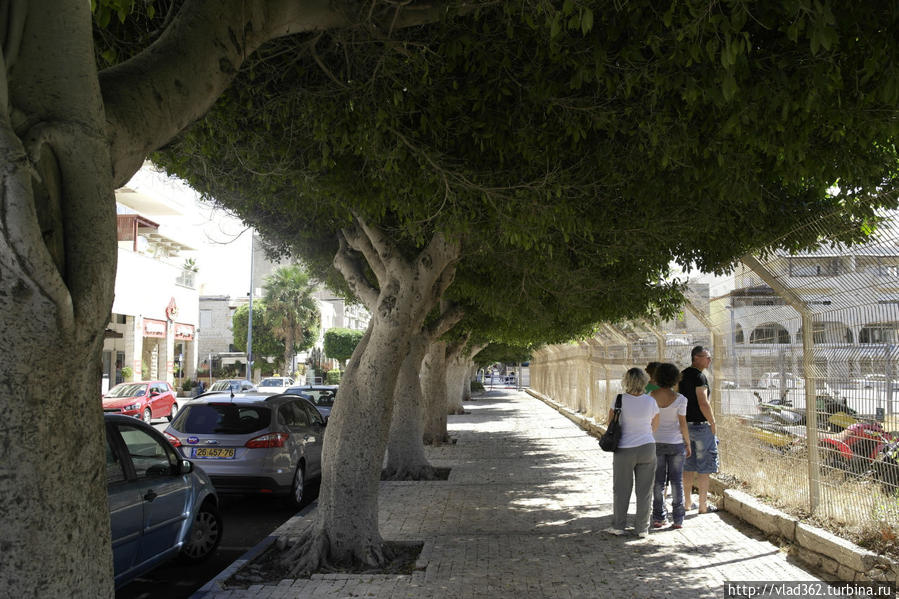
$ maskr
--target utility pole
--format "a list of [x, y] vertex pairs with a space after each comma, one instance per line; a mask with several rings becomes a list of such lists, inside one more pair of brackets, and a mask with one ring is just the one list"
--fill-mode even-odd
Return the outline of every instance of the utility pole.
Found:
[[250, 285], [249, 294], [248, 317], [247, 348], [247, 357], [246, 380], [252, 380], [252, 337], [253, 315], [253, 291], [254, 269], [254, 241], [255, 233], [251, 231], [250, 240], [251, 238], [250, 257]]

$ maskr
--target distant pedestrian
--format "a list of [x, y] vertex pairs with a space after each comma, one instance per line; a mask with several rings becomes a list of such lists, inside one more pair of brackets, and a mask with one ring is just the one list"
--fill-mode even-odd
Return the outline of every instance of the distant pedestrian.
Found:
[[666, 525], [668, 515], [664, 492], [666, 484], [671, 483], [672, 506], [671, 513], [674, 528], [678, 529], [683, 527], [685, 508], [683, 480], [683, 471], [685, 458], [691, 455], [690, 439], [686, 418], [687, 398], [673, 390], [682, 375], [674, 364], [662, 363], [655, 368], [655, 377], [659, 387], [650, 394], [655, 400], [660, 410], [658, 427], [654, 433], [657, 462], [653, 492], [653, 503], [652, 524], [654, 528], [660, 528]]
[[195, 394], [194, 396], [196, 397], [200, 395], [205, 392], [205, 386], [202, 380], [199, 380], [196, 387]]
[[646, 372], [649, 377], [649, 381], [646, 386], [646, 393], [650, 393], [655, 390], [659, 388], [659, 386], [656, 382], [655, 377], [655, 373], [657, 368], [661, 363], [653, 361], [648, 363], [645, 369]]
[[686, 417], [691, 445], [692, 455], [685, 460], [683, 481], [686, 497], [687, 509], [693, 509], [692, 500], [692, 490], [695, 479], [699, 496], [698, 513], [714, 512], [718, 509], [707, 504], [710, 475], [718, 472], [718, 442], [716, 424], [711, 405], [708, 379], [703, 372], [711, 363], [711, 354], [705, 347], [698, 345], [691, 350], [692, 365], [682, 371], [678, 391], [688, 399]]
[[[613, 514], [612, 525], [604, 531], [614, 535], [623, 535], [626, 525], [628, 508], [632, 491], [635, 492], [637, 505], [634, 530], [640, 538], [648, 535], [652, 502], [652, 488], [656, 465], [655, 443], [653, 433], [658, 425], [659, 411], [655, 400], [644, 392], [648, 377], [644, 371], [638, 368], [630, 368], [622, 379], [623, 392], [619, 419], [622, 431], [621, 438], [613, 457]], [[613, 416], [614, 410], [609, 410], [609, 422]]]

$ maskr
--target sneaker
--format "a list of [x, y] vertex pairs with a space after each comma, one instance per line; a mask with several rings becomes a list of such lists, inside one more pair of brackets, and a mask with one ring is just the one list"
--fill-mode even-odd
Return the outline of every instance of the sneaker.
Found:
[[619, 529], [612, 527], [608, 527], [610, 528], [606, 528], [603, 532], [607, 533], [612, 535], [619, 536], [623, 535], [625, 531], [621, 529]]
[[657, 529], [665, 526], [665, 522], [661, 521], [653, 521], [652, 523], [652, 527]]
[[638, 532], [636, 536], [639, 538], [646, 538], [649, 536], [649, 532], [647, 530], [643, 530], [643, 531]]
[[681, 529], [683, 528], [683, 524], [678, 524], [674, 523], [676, 524], [672, 524], [671, 528], [674, 529]]

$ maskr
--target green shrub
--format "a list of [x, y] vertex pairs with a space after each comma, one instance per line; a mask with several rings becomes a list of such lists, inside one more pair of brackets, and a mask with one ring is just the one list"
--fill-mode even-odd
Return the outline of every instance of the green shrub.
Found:
[[196, 382], [188, 378], [183, 381], [181, 385], [181, 390], [185, 392], [189, 392], [195, 386]]
[[479, 391], [484, 391], [485, 389], [484, 385], [481, 382], [477, 381], [471, 381], [471, 390], [472, 392]]
[[133, 374], [133, 369], [128, 366], [124, 366], [121, 370], [122, 376], [124, 381], [130, 382]]
[[326, 375], [325, 384], [334, 385], [338, 385], [340, 382], [342, 374], [338, 368], [333, 370], [329, 370]]

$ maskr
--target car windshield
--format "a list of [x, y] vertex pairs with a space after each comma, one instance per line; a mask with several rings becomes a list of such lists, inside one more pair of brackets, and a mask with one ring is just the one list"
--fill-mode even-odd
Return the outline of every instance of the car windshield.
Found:
[[187, 434], [249, 434], [267, 428], [271, 421], [271, 410], [267, 407], [255, 405], [223, 404], [201, 404], [199, 405], [187, 405], [179, 414], [171, 425], [174, 429]]
[[146, 394], [147, 384], [142, 384], [124, 383], [114, 387], [104, 396], [108, 398], [119, 398], [136, 396]]
[[221, 380], [223, 381], [218, 381], [212, 385], [209, 390], [212, 391], [239, 390], [240, 390], [240, 386], [237, 381]]
[[282, 386], [282, 380], [277, 378], [269, 378], [263, 380], [259, 383], [259, 387], [273, 387]]
[[317, 405], [322, 406], [333, 406], [335, 394], [332, 390], [324, 390], [308, 389], [301, 392], [312, 397], [313, 402]]

